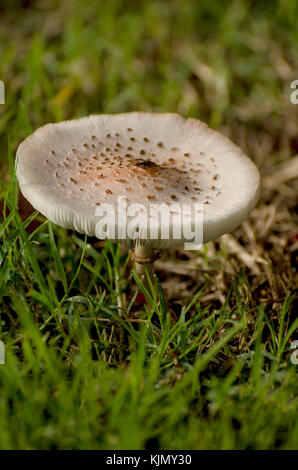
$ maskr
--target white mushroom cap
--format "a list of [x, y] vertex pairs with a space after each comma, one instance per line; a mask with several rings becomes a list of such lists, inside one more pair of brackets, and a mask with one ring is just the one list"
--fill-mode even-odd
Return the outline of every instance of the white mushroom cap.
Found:
[[[149, 210], [150, 204], [177, 204], [178, 209], [181, 205], [201, 204], [203, 209], [203, 242], [213, 240], [237, 227], [248, 215], [257, 203], [260, 191], [260, 177], [257, 168], [243, 152], [227, 138], [196, 119], [185, 119], [174, 113], [150, 113], [134, 112], [115, 115], [96, 115], [43, 126], [22, 142], [17, 151], [17, 175], [22, 193], [36, 209], [54, 223], [96, 237], [96, 209], [104, 204], [110, 204], [117, 210], [118, 196], [126, 196], [128, 205], [138, 203]], [[178, 239], [171, 235], [174, 223], [170, 219], [170, 236], [166, 239], [146, 239], [144, 243], [155, 248], [180, 245], [186, 241], [182, 234]], [[118, 239], [118, 230], [128, 223], [119, 216], [114, 239]], [[194, 218], [190, 217], [187, 222], [193, 231], [202, 228], [195, 226]], [[134, 243], [130, 237], [119, 241], [130, 246]], [[161, 226], [168, 221], [158, 220]]]

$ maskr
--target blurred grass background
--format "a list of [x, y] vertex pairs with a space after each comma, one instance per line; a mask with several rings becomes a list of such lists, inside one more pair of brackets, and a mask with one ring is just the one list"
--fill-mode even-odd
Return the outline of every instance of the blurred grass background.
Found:
[[[0, 105], [0, 202], [3, 210], [0, 216], [0, 294], [1, 336], [6, 346], [6, 365], [0, 365], [0, 448], [177, 449], [287, 449], [298, 447], [297, 392], [297, 372], [290, 360], [290, 346], [297, 331], [297, 219], [294, 212], [297, 201], [297, 107], [290, 102], [292, 80], [298, 79], [298, 5], [295, 0], [181, 1], [10, 0], [0, 2], [0, 78], [6, 85], [6, 105]], [[91, 113], [115, 113], [132, 110], [171, 111], [198, 118], [227, 135], [245, 151], [261, 169], [264, 185], [261, 201], [249, 219], [231, 235], [226, 235], [197, 253], [171, 249], [167, 258], [155, 263], [160, 284], [158, 293], [151, 292], [148, 307], [138, 301], [135, 285], [130, 276], [128, 254], [117, 246], [85, 238], [45, 223], [19, 196], [12, 169], [16, 146], [36, 128], [48, 122], [74, 118]]]

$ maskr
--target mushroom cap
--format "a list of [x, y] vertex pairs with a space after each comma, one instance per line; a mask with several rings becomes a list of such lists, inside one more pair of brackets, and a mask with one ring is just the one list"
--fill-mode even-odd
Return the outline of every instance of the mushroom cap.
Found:
[[[248, 215], [257, 203], [260, 191], [260, 178], [258, 170], [252, 161], [230, 140], [197, 119], [186, 119], [174, 113], [153, 113], [134, 112], [115, 115], [95, 115], [42, 126], [20, 144], [17, 151], [16, 172], [21, 191], [33, 206], [51, 221], [61, 226], [94, 236], [98, 235], [96, 225], [98, 221], [96, 210], [109, 203], [117, 214], [119, 197], [126, 198], [127, 205], [141, 203], [137, 231], [142, 225], [142, 207], [149, 212], [152, 204], [174, 205], [178, 209], [183, 206], [201, 207], [203, 211], [203, 222], [199, 228], [193, 214], [182, 222], [195, 232], [203, 229], [202, 242], [213, 240], [237, 227]], [[156, 223], [158, 235], [153, 239], [147, 232], [143, 244], [156, 248], [180, 245], [191, 241], [182, 234], [177, 239], [172, 232], [177, 220], [160, 217]], [[119, 238], [118, 233], [127, 227], [128, 222], [121, 214], [117, 217], [115, 236], [108, 237], [130, 246], [136, 241], [130, 237]], [[169, 236], [161, 239], [160, 230], [165, 224], [169, 225]]]

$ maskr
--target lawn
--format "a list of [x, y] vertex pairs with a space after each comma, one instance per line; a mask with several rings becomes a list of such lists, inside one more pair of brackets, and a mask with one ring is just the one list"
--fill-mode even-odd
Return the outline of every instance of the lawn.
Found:
[[[297, 338], [297, 259], [298, 235], [296, 214], [298, 166], [297, 106], [291, 102], [291, 81], [298, 79], [298, 3], [294, 0], [267, 1], [93, 0], [13, 0], [0, 2], [0, 79], [5, 85], [5, 104], [0, 105], [0, 337], [5, 345], [5, 364], [0, 365], [0, 449], [298, 449], [298, 391], [297, 370], [291, 345]], [[263, 184], [261, 200], [250, 216], [237, 230], [205, 245], [201, 251], [169, 250], [155, 264], [155, 287], [146, 292], [134, 274], [131, 256], [122, 246], [87, 237], [51, 224], [27, 204], [20, 194], [14, 172], [15, 153], [20, 141], [43, 124], [95, 113], [115, 113], [135, 110], [179, 113], [186, 117], [197, 117], [235, 141], [259, 167]]]

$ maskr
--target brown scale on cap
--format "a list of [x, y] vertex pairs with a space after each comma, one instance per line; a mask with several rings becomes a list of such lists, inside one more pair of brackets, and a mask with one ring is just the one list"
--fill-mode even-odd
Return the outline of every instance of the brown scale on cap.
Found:
[[[86, 186], [91, 183], [95, 195], [119, 195], [124, 194], [128, 191], [135, 194], [136, 200], [140, 202], [145, 199], [163, 202], [173, 201], [181, 202], [185, 200], [207, 202], [206, 192], [219, 196], [220, 190], [211, 183], [219, 178], [218, 174], [213, 172], [216, 166], [214, 157], [206, 156], [203, 151], [183, 150], [176, 146], [167, 146], [165, 141], [155, 140], [147, 136], [135, 135], [134, 128], [128, 127], [125, 135], [115, 132], [107, 132], [103, 135], [95, 135], [85, 136], [80, 148], [84, 151], [77, 152], [76, 148], [71, 148], [69, 153], [61, 160], [56, 163], [59, 168], [63, 168], [63, 173], [59, 170], [55, 174], [56, 179], [69, 173], [68, 178], [74, 184], [73, 191], [83, 191]], [[206, 183], [201, 187], [199, 174], [203, 171], [208, 177]], [[154, 148], [159, 149], [155, 153], [150, 150]], [[56, 155], [55, 151], [51, 149], [51, 155]], [[47, 165], [50, 166], [51, 162], [46, 160]], [[78, 189], [77, 185], [85, 185]], [[175, 159], [171, 154], [175, 153]], [[199, 179], [193, 179], [194, 175]]]

